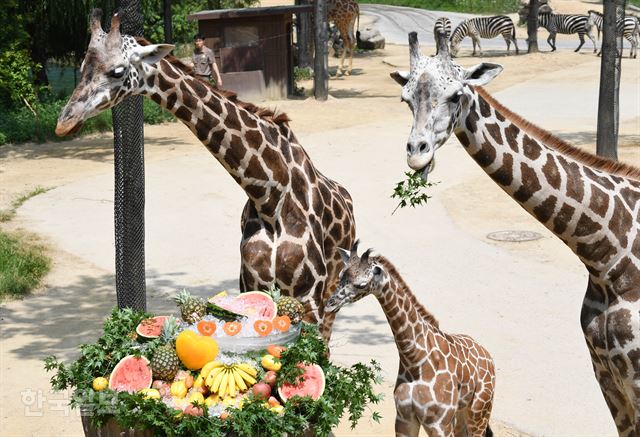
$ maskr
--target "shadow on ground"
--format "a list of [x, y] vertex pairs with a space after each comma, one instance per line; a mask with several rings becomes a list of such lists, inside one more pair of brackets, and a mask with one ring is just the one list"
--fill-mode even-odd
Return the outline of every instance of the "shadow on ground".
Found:
[[[0, 307], [0, 318], [2, 322], [2, 339], [9, 342], [20, 335], [29, 339], [24, 345], [2, 352], [15, 354], [22, 359], [42, 359], [47, 356], [53, 354], [64, 360], [72, 359], [77, 353], [77, 348], [80, 344], [94, 341], [101, 333], [103, 322], [116, 304], [115, 277], [109, 274], [96, 277], [82, 276], [74, 283], [63, 288], [59, 287], [49, 289], [46, 294], [29, 296], [23, 300], [6, 303]], [[186, 286], [179, 279], [184, 273], [162, 274], [162, 280], [157, 272], [147, 271], [147, 311], [160, 314], [177, 313], [176, 306], [172, 299], [176, 292]], [[203, 297], [210, 297], [212, 290], [236, 288], [239, 281], [235, 278], [222, 281], [216, 284], [209, 284], [187, 288], [192, 294]], [[167, 275], [175, 279], [166, 279]]]

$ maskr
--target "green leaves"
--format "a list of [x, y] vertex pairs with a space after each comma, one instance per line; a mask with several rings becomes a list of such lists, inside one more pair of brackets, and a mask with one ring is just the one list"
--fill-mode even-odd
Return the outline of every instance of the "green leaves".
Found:
[[[371, 403], [376, 404], [382, 397], [375, 393], [375, 385], [380, 382], [380, 366], [375, 362], [345, 367], [333, 365], [328, 358], [328, 349], [316, 325], [303, 324], [300, 338], [283, 353], [281, 360], [283, 365], [278, 378], [280, 385], [284, 381], [295, 382], [302, 371], [296, 365], [301, 362], [318, 364], [322, 367], [326, 378], [325, 392], [320, 399], [294, 397], [285, 404], [284, 414], [278, 414], [265, 407], [265, 401], [249, 395], [245, 400], [241, 409], [229, 408], [229, 417], [225, 420], [215, 417], [210, 417], [206, 408], [203, 416], [180, 415], [180, 411], [172, 409], [154, 399], [145, 399], [139, 394], [112, 391], [108, 389], [98, 392], [90, 388], [94, 377], [107, 375], [121, 358], [130, 354], [143, 354], [149, 358], [161, 343], [160, 339], [149, 341], [141, 345], [132, 339], [131, 335], [140, 321], [152, 315], [127, 309], [123, 310], [114, 309], [111, 315], [104, 323], [104, 333], [94, 344], [82, 344], [80, 358], [68, 365], [61, 363], [53, 356], [45, 358], [45, 369], [54, 373], [50, 381], [54, 390], [75, 389], [70, 401], [73, 407], [80, 407], [91, 416], [92, 423], [99, 428], [112, 418], [123, 428], [149, 429], [157, 435], [174, 436], [204, 435], [218, 437], [233, 435], [241, 437], [289, 435], [294, 436], [302, 435], [305, 429], [311, 428], [316, 436], [327, 436], [346, 414], [353, 428]], [[377, 421], [380, 417], [377, 412], [372, 412], [372, 419]], [[256, 351], [256, 359], [262, 354]]]
[[392, 214], [399, 208], [403, 208], [407, 206], [416, 207], [417, 205], [426, 204], [430, 196], [424, 190], [429, 187], [436, 185], [436, 183], [428, 182], [421, 177], [421, 172], [405, 172], [407, 179], [396, 184], [394, 191], [391, 197], [400, 199], [399, 203], [394, 210]]

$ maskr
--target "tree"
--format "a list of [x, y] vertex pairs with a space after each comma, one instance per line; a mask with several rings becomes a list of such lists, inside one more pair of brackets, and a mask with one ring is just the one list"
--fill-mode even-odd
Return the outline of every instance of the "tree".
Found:
[[[619, 91], [621, 68], [621, 57], [617, 49], [616, 39], [617, 27], [617, 8], [622, 7], [623, 12], [626, 5], [624, 0], [611, 0], [604, 1], [603, 26], [603, 34], [601, 53], [601, 65], [597, 130], [596, 150], [598, 155], [617, 160], [617, 150], [619, 115]], [[620, 35], [620, 44], [622, 44], [622, 35]]]
[[539, 52], [537, 39], [538, 27], [538, 22], [539, 0], [529, 0], [529, 13], [527, 23], [528, 41], [528, 53], [535, 53]]

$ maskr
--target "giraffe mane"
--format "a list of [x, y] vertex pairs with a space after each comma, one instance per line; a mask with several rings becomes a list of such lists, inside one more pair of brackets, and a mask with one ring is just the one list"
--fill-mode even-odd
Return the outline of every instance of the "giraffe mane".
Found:
[[416, 297], [393, 264], [386, 258], [381, 255], [377, 255], [372, 259], [383, 265], [387, 271], [389, 275], [393, 277], [399, 284], [402, 288], [408, 291], [407, 295], [412, 305], [416, 308], [417, 312], [435, 328], [439, 328], [439, 323], [435, 317], [418, 301]]
[[[252, 103], [246, 102], [239, 100], [236, 93], [214, 87], [209, 81], [200, 78], [194, 75], [193, 69], [176, 57], [172, 55], [166, 55], [163, 59], [182, 72], [205, 85], [213, 92], [218, 95], [227, 99], [241, 108], [246, 110], [251, 113], [264, 120], [279, 125], [287, 125], [291, 120], [286, 113], [267, 108], [260, 107]], [[136, 41], [142, 46], [151, 45], [149, 41], [141, 37], [135, 37]]]
[[486, 100], [493, 108], [524, 131], [540, 141], [545, 145], [562, 154], [574, 159], [582, 164], [609, 174], [632, 179], [636, 181], [640, 181], [640, 168], [634, 166], [629, 164], [598, 156], [572, 145], [533, 123], [528, 121], [521, 116], [515, 113], [500, 103], [487, 92], [484, 88], [478, 86], [474, 88], [482, 98]]

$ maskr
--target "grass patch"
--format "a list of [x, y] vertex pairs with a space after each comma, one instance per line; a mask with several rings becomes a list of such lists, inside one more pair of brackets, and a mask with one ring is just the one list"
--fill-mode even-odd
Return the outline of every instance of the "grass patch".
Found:
[[40, 285], [43, 278], [50, 270], [51, 262], [44, 247], [30, 240], [24, 235], [13, 233], [9, 233], [0, 229], [0, 301], [20, 297], [30, 292]]
[[[86, 121], [83, 127], [77, 135], [61, 138], [56, 136], [54, 132], [59, 114], [66, 103], [66, 99], [49, 102], [40, 102], [35, 107], [37, 116], [32, 113], [28, 108], [24, 107], [14, 112], [0, 112], [0, 145], [7, 143], [21, 143], [31, 141], [35, 142], [56, 141], [61, 141], [96, 132], [112, 131], [112, 125], [111, 110], [107, 110]], [[175, 121], [173, 115], [145, 97], [143, 101], [144, 111], [144, 122], [148, 124], [156, 124], [168, 121]]]
[[381, 4], [419, 8], [423, 9], [471, 13], [495, 14], [516, 12], [519, 4], [518, 0], [358, 0], [358, 3]]
[[12, 201], [10, 209], [6, 210], [0, 210], [0, 222], [7, 222], [11, 220], [15, 216], [17, 209], [23, 205], [26, 201], [38, 195], [47, 192], [52, 188], [46, 188], [39, 186], [29, 192], [25, 194], [21, 195]]

